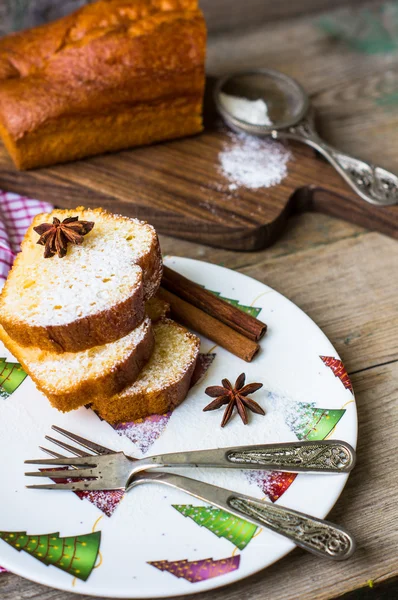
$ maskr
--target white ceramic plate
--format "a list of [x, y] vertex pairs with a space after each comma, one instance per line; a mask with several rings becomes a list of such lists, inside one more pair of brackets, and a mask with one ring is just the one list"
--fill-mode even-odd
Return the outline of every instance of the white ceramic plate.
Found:
[[[168, 257], [165, 264], [225, 297], [237, 301], [269, 325], [268, 333], [261, 343], [262, 351], [252, 364], [247, 364], [204, 339], [201, 352], [216, 354], [204, 377], [190, 392], [188, 398], [174, 413], [127, 426], [119, 433], [86, 408], [64, 415], [54, 410], [28, 377], [22, 382], [20, 372], [8, 364], [13, 357], [1, 346], [0, 357], [4, 357], [0, 382], [8, 392], [0, 400], [0, 480], [2, 489], [0, 517], [0, 565], [24, 577], [55, 588], [78, 593], [119, 598], [155, 598], [188, 594], [216, 588], [244, 578], [280, 559], [294, 547], [291, 542], [269, 531], [236, 521], [226, 513], [215, 512], [184, 493], [154, 484], [140, 487], [125, 495], [109, 492], [82, 499], [72, 492], [25, 490], [24, 459], [44, 456], [38, 448], [56, 424], [114, 449], [122, 449], [137, 457], [161, 452], [302, 439], [339, 438], [356, 446], [357, 434], [356, 406], [349, 380], [334, 348], [317, 326], [299, 309], [288, 300], [262, 283], [222, 267], [188, 259]], [[201, 469], [184, 473], [261, 498], [267, 496], [283, 505], [324, 518], [340, 495], [347, 479], [345, 475], [300, 475], [295, 478], [256, 471], [250, 478], [242, 471]], [[218, 384], [226, 377], [234, 381], [243, 370], [249, 382], [262, 382], [265, 386], [253, 396], [266, 409], [266, 417], [250, 413], [250, 423], [245, 427], [237, 415], [221, 430], [222, 410], [204, 413], [202, 409], [210, 400], [204, 393], [206, 386]]]

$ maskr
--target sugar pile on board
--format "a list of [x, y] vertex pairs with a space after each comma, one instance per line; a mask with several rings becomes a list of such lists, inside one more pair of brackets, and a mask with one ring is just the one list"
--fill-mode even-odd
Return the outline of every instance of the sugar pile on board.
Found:
[[267, 104], [261, 99], [253, 100], [224, 93], [220, 93], [220, 99], [222, 104], [226, 111], [236, 118], [248, 123], [256, 125], [271, 125], [272, 123], [269, 117]]
[[270, 139], [262, 139], [242, 133], [228, 133], [229, 141], [224, 144], [223, 150], [219, 153], [220, 171], [225, 178], [230, 182], [229, 189], [234, 190], [241, 186], [252, 189], [267, 188], [281, 183], [287, 175], [287, 165], [292, 155], [283, 144]]

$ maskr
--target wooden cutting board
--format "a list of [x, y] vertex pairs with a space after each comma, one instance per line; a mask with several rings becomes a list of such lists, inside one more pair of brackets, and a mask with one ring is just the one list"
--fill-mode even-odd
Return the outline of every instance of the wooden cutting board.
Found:
[[257, 250], [271, 245], [282, 232], [287, 218], [293, 212], [312, 210], [329, 214], [398, 238], [398, 206], [385, 208], [374, 207], [355, 195], [336, 172], [310, 149], [302, 145], [290, 145], [293, 158], [288, 165], [288, 174], [281, 184], [269, 188], [254, 190], [240, 188], [234, 192], [228, 190], [229, 183], [219, 172], [219, 153], [228, 141], [228, 131], [220, 124], [209, 94], [206, 101], [204, 133], [194, 137], [33, 171], [19, 172], [14, 168], [4, 148], [0, 145], [0, 188], [48, 201], [59, 207], [100, 206], [112, 211], [146, 220], [155, 226], [158, 232], [214, 246], [238, 250]]

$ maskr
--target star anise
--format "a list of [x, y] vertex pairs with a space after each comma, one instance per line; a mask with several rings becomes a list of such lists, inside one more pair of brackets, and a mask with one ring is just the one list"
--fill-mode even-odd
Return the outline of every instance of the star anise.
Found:
[[260, 383], [252, 383], [245, 385], [246, 375], [243, 372], [237, 379], [233, 387], [228, 379], [222, 379], [222, 386], [211, 386], [206, 388], [205, 392], [208, 396], [216, 398], [202, 410], [207, 411], [215, 410], [227, 404], [221, 424], [221, 428], [225, 426], [231, 417], [235, 406], [244, 424], [248, 424], [247, 408], [255, 413], [265, 415], [264, 411], [258, 403], [247, 397], [250, 394], [256, 392], [264, 385]]
[[52, 224], [48, 223], [44, 223], [34, 228], [34, 231], [40, 235], [37, 244], [45, 246], [44, 258], [52, 257], [56, 254], [61, 258], [65, 256], [67, 252], [67, 246], [69, 242], [77, 245], [82, 244], [84, 240], [83, 236], [90, 232], [94, 226], [94, 222], [84, 221], [78, 221], [79, 217], [70, 217], [65, 219], [61, 222], [58, 218], [54, 217]]

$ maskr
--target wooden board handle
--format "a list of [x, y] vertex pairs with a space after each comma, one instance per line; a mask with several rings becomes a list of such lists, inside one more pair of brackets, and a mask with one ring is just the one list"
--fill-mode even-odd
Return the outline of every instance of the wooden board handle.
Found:
[[386, 207], [379, 207], [368, 203], [358, 196], [348, 193], [346, 197], [333, 191], [320, 188], [313, 188], [307, 196], [307, 205], [306, 210], [310, 210], [322, 213], [345, 220], [372, 230], [379, 232], [398, 240], [398, 206]]

